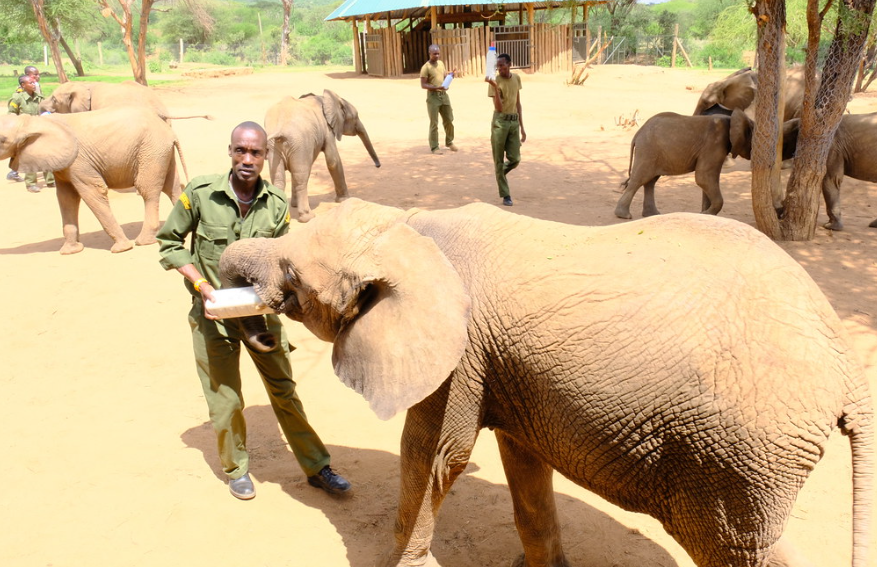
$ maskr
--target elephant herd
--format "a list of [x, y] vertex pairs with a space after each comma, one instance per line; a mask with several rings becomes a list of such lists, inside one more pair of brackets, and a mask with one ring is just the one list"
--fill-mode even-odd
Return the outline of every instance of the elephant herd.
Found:
[[[638, 188], [644, 187], [643, 217], [659, 214], [654, 197], [655, 182], [663, 175], [676, 175], [694, 172], [696, 184], [703, 190], [702, 213], [717, 214], [722, 208], [723, 202], [719, 185], [720, 172], [727, 156], [750, 158], [752, 121], [745, 111], [751, 107], [757, 92], [757, 73], [747, 67], [705, 87], [692, 117], [666, 112], [651, 117], [635, 135], [631, 143], [631, 156], [628, 179], [622, 183], [623, 192], [616, 206], [615, 215], [620, 218], [631, 219], [630, 204]], [[842, 230], [840, 203], [840, 187], [844, 176], [870, 182], [877, 182], [877, 113], [864, 114], [844, 114], [828, 153], [826, 173], [822, 182], [822, 191], [829, 220], [823, 227], [833, 230]], [[797, 67], [788, 72], [784, 86], [783, 135], [782, 160], [789, 160], [795, 156], [804, 91], [803, 68]], [[779, 213], [782, 209], [782, 195], [774, 195], [774, 207]], [[868, 226], [877, 227], [877, 218]]]
[[[709, 215], [676, 213], [603, 227], [573, 226], [519, 215], [482, 203], [442, 211], [404, 210], [349, 198], [335, 144], [344, 135], [358, 135], [377, 166], [381, 165], [354, 107], [328, 90], [323, 95], [284, 99], [266, 113], [271, 179], [282, 188], [285, 169], [293, 170], [294, 208], [305, 225], [278, 239], [249, 238], [231, 244], [221, 258], [222, 287], [252, 286], [271, 309], [301, 323], [319, 339], [333, 343], [332, 362], [337, 377], [364, 397], [381, 420], [407, 411], [400, 449], [401, 488], [388, 566], [439, 566], [430, 549], [441, 504], [468, 463], [481, 429], [495, 430], [523, 552], [513, 565], [528, 567], [567, 567], [552, 484], [554, 470], [624, 509], [652, 515], [701, 567], [774, 567], [794, 565], [796, 552], [783, 533], [798, 494], [835, 431], [849, 437], [852, 465], [852, 566], [867, 567], [875, 470], [875, 415], [868, 381], [839, 317], [806, 271], [767, 237], [743, 223]], [[704, 192], [704, 212], [717, 213], [722, 205], [717, 176], [727, 153], [749, 157], [752, 123], [742, 110], [732, 109], [729, 115], [656, 115], [637, 134], [628, 187], [615, 212], [627, 218], [636, 183], [645, 185], [647, 214], [657, 214], [653, 191], [657, 176], [693, 171]], [[8, 141], [40, 125], [38, 133], [74, 149], [57, 164], [57, 179], [98, 189], [79, 192], [92, 209], [111, 186], [145, 187], [147, 171], [126, 178], [89, 160], [98, 147], [79, 123], [138, 116], [156, 137], [152, 181], [173, 199], [179, 192], [172, 148], [180, 150], [162, 110], [111, 108], [0, 124], [4, 154], [36, 170], [46, 165]], [[306, 202], [307, 171], [323, 150], [342, 205], [314, 218]], [[266, 321], [262, 316], [243, 319], [251, 349], [271, 349], [258, 341]], [[668, 165], [673, 156], [666, 139], [702, 148], [701, 155]], [[65, 247], [75, 243], [75, 201], [65, 219]], [[854, 143], [868, 125], [851, 121], [839, 144]], [[834, 175], [866, 175], [844, 159]], [[155, 232], [148, 221], [137, 243], [146, 244]], [[113, 147], [123, 161], [148, 159]]]
[[[159, 198], [163, 192], [175, 203], [182, 189], [176, 165], [176, 155], [187, 178], [186, 166], [179, 141], [170, 124], [171, 120], [194, 118], [212, 119], [209, 115], [173, 116], [152, 90], [133, 82], [118, 84], [69, 82], [62, 85], [40, 104], [40, 111], [50, 116], [6, 115], [0, 119], [0, 160], [10, 158], [12, 169], [23, 172], [54, 171], [62, 220], [64, 241], [60, 254], [75, 254], [83, 249], [79, 232], [79, 204], [84, 201], [114, 242], [110, 250], [115, 253], [130, 250], [133, 246], [154, 244], [159, 227]], [[359, 136], [378, 168], [380, 161], [355, 108], [332, 91], [325, 90], [321, 96], [309, 94], [298, 99], [286, 97], [268, 110], [265, 123], [269, 139], [268, 157], [272, 183], [284, 190], [286, 170], [291, 172], [298, 220], [305, 223], [313, 216], [308, 205], [307, 184], [311, 168], [319, 153], [323, 152], [340, 201], [349, 195], [336, 143], [344, 135]], [[145, 201], [145, 218], [140, 233], [132, 244], [109, 208], [108, 189], [126, 189], [132, 186]]]

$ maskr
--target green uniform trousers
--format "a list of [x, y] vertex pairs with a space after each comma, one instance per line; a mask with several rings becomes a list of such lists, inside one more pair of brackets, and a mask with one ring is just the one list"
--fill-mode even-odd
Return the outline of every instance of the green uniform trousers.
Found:
[[[35, 185], [37, 182], [37, 173], [26, 173], [24, 176], [26, 186]], [[44, 179], [47, 184], [54, 183], [54, 177], [52, 172], [47, 171], [43, 173]]]
[[427, 106], [429, 119], [430, 123], [429, 128], [429, 141], [430, 149], [434, 150], [439, 147], [438, 128], [438, 116], [441, 115], [443, 128], [445, 133], [445, 146], [449, 146], [453, 143], [454, 137], [453, 113], [449, 97], [445, 91], [428, 91], [427, 98]]
[[511, 115], [494, 112], [491, 127], [491, 141], [492, 151], [495, 168], [495, 174], [500, 198], [510, 197], [509, 187], [506, 175], [520, 164], [520, 152], [521, 145], [520, 126], [517, 115]]
[[241, 391], [240, 354], [242, 341], [247, 349], [261, 377], [277, 419], [296, 458], [307, 476], [314, 475], [331, 462], [329, 453], [307, 420], [302, 404], [296, 393], [288, 354], [291, 349], [279, 318], [275, 315], [267, 315], [268, 330], [279, 339], [279, 348], [267, 353], [260, 353], [249, 348], [238, 320], [229, 318], [222, 322], [207, 320], [203, 314], [203, 304], [200, 298], [194, 298], [189, 320], [192, 333], [197, 369], [208, 406], [210, 418], [216, 433], [220, 458], [224, 472], [232, 479], [239, 478], [248, 472], [248, 456], [246, 448], [246, 425], [243, 415], [244, 404]]

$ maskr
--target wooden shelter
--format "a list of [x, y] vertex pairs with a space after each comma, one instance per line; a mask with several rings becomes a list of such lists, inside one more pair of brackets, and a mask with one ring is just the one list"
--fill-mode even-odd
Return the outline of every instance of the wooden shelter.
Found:
[[[493, 42], [499, 53], [508, 53], [512, 59], [512, 67], [527, 72], [550, 72], [571, 71], [575, 62], [586, 60], [592, 44], [587, 27], [588, 11], [591, 6], [606, 4], [611, 0], [569, 0], [558, 2], [475, 4], [444, 0], [347, 0], [327, 17], [327, 21], [343, 20], [351, 23], [354, 37], [354, 61], [357, 72], [392, 78], [407, 73], [417, 73], [428, 58], [428, 45], [438, 44], [442, 51], [442, 58], [448, 69], [457, 69], [459, 76], [483, 74], [487, 49]], [[536, 23], [536, 13], [543, 10], [561, 10], [570, 12], [569, 24]], [[509, 14], [516, 14], [516, 25], [506, 25]]]

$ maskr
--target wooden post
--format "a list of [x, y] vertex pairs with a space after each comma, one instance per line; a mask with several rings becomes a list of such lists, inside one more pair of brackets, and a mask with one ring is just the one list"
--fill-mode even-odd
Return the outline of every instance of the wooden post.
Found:
[[179, 61], [180, 65], [182, 65], [184, 61], [184, 42], [182, 38], [180, 38], [179, 41]]
[[99, 57], [99, 63], [102, 67], [104, 63], [102, 51], [102, 44], [101, 42], [97, 42], [98, 51]]
[[708, 58], [708, 70], [712, 71], [713, 67], [712, 58], [710, 55]]
[[431, 30], [432, 31], [438, 30], [437, 29], [438, 24], [437, 21], [437, 8], [434, 6], [430, 8]]
[[362, 64], [360, 40], [358, 27], [358, 23], [355, 18], [352, 22], [353, 38], [355, 69], [358, 74], [363, 72]]
[[535, 26], [535, 20], [534, 16], [535, 12], [533, 3], [527, 3], [528, 24], [531, 28], [530, 43], [530, 69], [535, 72], [536, 58], [536, 52], [533, 39], [536, 31]]
[[671, 68], [675, 68], [676, 66], [677, 45], [678, 41], [678, 32], [679, 26], [677, 22], [674, 29], [674, 36], [672, 48], [671, 64]]
[[589, 51], [586, 57], [590, 55], [591, 41], [591, 36], [588, 23], [589, 19], [589, 5], [585, 4], [583, 8], [583, 19], [585, 26], [585, 35], [586, 49]]

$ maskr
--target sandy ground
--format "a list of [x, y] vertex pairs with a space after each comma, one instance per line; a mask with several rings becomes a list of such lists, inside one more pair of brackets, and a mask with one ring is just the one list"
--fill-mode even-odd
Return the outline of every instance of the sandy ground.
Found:
[[[292, 360], [305, 408], [333, 455], [333, 465], [355, 484], [354, 496], [340, 500], [309, 487], [284, 441], [251, 362], [242, 363], [256, 500], [244, 503], [228, 495], [193, 362], [186, 316], [188, 299], [178, 275], [161, 271], [155, 245], [111, 255], [111, 242], [85, 205], [80, 214], [84, 253], [61, 257], [61, 222], [53, 189], [30, 195], [22, 185], [2, 182], [7, 211], [0, 233], [0, 295], [7, 334], [0, 344], [2, 503], [0, 518], [0, 565], [20, 567], [141, 566], [373, 566], [389, 546], [398, 489], [398, 451], [403, 415], [382, 423], [368, 409], [365, 402], [331, 375], [330, 348], [290, 320], [286, 326], [297, 349]], [[389, 81], [347, 74], [261, 74], [201, 80], [184, 87], [158, 91], [171, 109], [181, 114], [210, 112], [217, 120], [175, 121], [191, 177], [226, 169], [229, 130], [243, 120], [261, 121], [266, 109], [282, 96], [334, 90], [357, 106], [384, 165], [376, 170], [357, 138], [346, 138], [340, 145], [351, 194], [367, 200], [400, 207], [449, 208], [478, 200], [498, 204], [488, 145], [490, 105], [484, 84], [476, 78], [458, 78], [451, 88], [459, 153], [429, 155], [424, 94], [414, 76]], [[592, 70], [585, 86], [565, 86], [566, 75], [524, 76], [523, 104], [528, 135], [520, 168], [511, 175], [514, 213], [576, 224], [600, 225], [623, 222], [613, 216], [618, 184], [626, 177], [631, 131], [615, 124], [637, 112], [642, 121], [660, 111], [692, 112], [701, 88], [727, 73], [609, 66]], [[877, 382], [877, 230], [866, 227], [877, 215], [877, 192], [871, 185], [847, 179], [843, 187], [846, 232], [820, 231], [812, 242], [783, 245], [815, 278], [846, 323], [873, 385]], [[445, 566], [507, 566], [520, 552], [508, 493], [492, 433], [485, 430], [468, 466], [442, 509], [432, 548]], [[557, 475], [556, 489], [566, 551], [571, 565], [595, 567], [691, 566], [691, 561], [653, 519], [620, 510]], [[850, 565], [850, 459], [847, 441], [837, 434], [800, 496], [787, 532], [816, 565]], [[726, 204], [721, 214], [753, 225], [748, 164], [741, 160], [722, 177]], [[699, 210], [701, 195], [690, 175], [659, 181], [656, 199], [663, 212]], [[132, 239], [142, 222], [142, 202], [134, 192], [113, 192], [111, 206]], [[320, 158], [310, 179], [311, 201], [319, 215], [333, 205], [331, 181]], [[862, 96], [851, 102], [853, 112], [877, 111], [877, 97]], [[639, 217], [641, 192], [631, 210]], [[872, 537], [873, 560], [877, 565], [877, 542]], [[172, 204], [162, 201], [162, 219]]]

